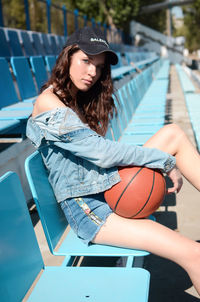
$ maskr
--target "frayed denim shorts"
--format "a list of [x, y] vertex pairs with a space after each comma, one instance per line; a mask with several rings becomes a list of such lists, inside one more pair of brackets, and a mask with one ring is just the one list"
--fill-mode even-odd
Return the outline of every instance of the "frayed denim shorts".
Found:
[[65, 215], [67, 220], [71, 227], [80, 239], [82, 239], [85, 244], [90, 244], [101, 227], [105, 222], [107, 218], [113, 211], [106, 202], [104, 198], [104, 193], [98, 193], [100, 194], [95, 194], [82, 197], [72, 198], [64, 200], [60, 204], [63, 211]]

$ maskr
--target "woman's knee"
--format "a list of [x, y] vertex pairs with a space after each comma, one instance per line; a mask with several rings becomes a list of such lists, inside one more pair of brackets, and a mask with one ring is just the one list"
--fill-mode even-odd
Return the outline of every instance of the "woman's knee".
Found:
[[163, 151], [171, 153], [171, 152], [175, 152], [177, 147], [180, 141], [180, 139], [183, 135], [184, 133], [182, 129], [177, 125], [172, 123], [164, 126], [143, 145], [146, 147], [151, 147], [160, 149]]
[[184, 133], [184, 132], [177, 124], [173, 123], [171, 124], [166, 125], [163, 127], [163, 131], [165, 131], [167, 136], [171, 138], [175, 138], [183, 135]]

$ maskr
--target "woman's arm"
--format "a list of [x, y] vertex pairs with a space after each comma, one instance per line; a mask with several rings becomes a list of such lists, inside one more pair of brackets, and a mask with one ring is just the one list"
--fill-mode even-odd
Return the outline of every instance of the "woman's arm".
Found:
[[153, 148], [149, 148], [133, 145], [127, 145], [119, 142], [115, 142], [104, 138], [97, 134], [93, 131], [89, 129], [85, 128], [71, 132], [61, 136], [62, 143], [57, 141], [56, 144], [63, 148], [68, 150], [75, 155], [91, 162], [100, 167], [105, 168], [109, 168], [115, 166], [124, 166], [128, 165], [145, 166], [151, 168], [158, 168], [166, 172], [170, 171], [175, 165], [175, 158], [169, 154], [160, 150]]

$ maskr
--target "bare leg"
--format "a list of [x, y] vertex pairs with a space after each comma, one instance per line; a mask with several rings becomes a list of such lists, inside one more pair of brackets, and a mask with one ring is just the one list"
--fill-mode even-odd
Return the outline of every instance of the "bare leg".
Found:
[[198, 293], [200, 294], [200, 244], [183, 236], [156, 222], [146, 219], [127, 219], [119, 216], [113, 213], [109, 217], [94, 239], [94, 243], [112, 245], [145, 250], [165, 258], [172, 260], [184, 268], [189, 275]]
[[185, 178], [200, 191], [200, 155], [190, 141], [184, 132], [181, 128], [174, 124], [170, 124], [165, 126], [161, 129], [145, 143], [144, 147], [157, 148], [170, 154], [176, 157], [177, 166]]
[[[105, 244], [146, 250], [162, 257], [172, 260], [184, 268], [189, 275], [197, 291], [200, 296], [200, 244], [190, 239], [185, 237], [174, 231], [156, 222], [145, 219], [127, 219], [119, 216], [113, 213], [107, 220], [105, 224], [100, 230], [94, 239], [94, 243]], [[152, 148], [157, 148], [170, 154], [176, 157], [177, 166], [183, 175], [200, 191], [200, 156], [183, 131], [176, 125], [171, 124], [164, 127], [155, 134], [144, 146]]]

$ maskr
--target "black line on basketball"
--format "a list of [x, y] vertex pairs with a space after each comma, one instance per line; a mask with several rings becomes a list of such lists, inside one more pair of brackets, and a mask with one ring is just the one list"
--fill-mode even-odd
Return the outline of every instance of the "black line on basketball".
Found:
[[153, 190], [155, 183], [155, 171], [153, 171], [153, 178], [152, 187], [146, 202], [145, 203], [141, 209], [134, 215], [128, 218], [133, 218], [139, 214], [145, 207], [149, 200], [153, 191]]
[[117, 206], [124, 193], [133, 180], [137, 175], [137, 174], [141, 173], [140, 172], [143, 168], [142, 166], [137, 172], [131, 179], [122, 192], [117, 201], [115, 205], [114, 211], [115, 210], [116, 211]]

